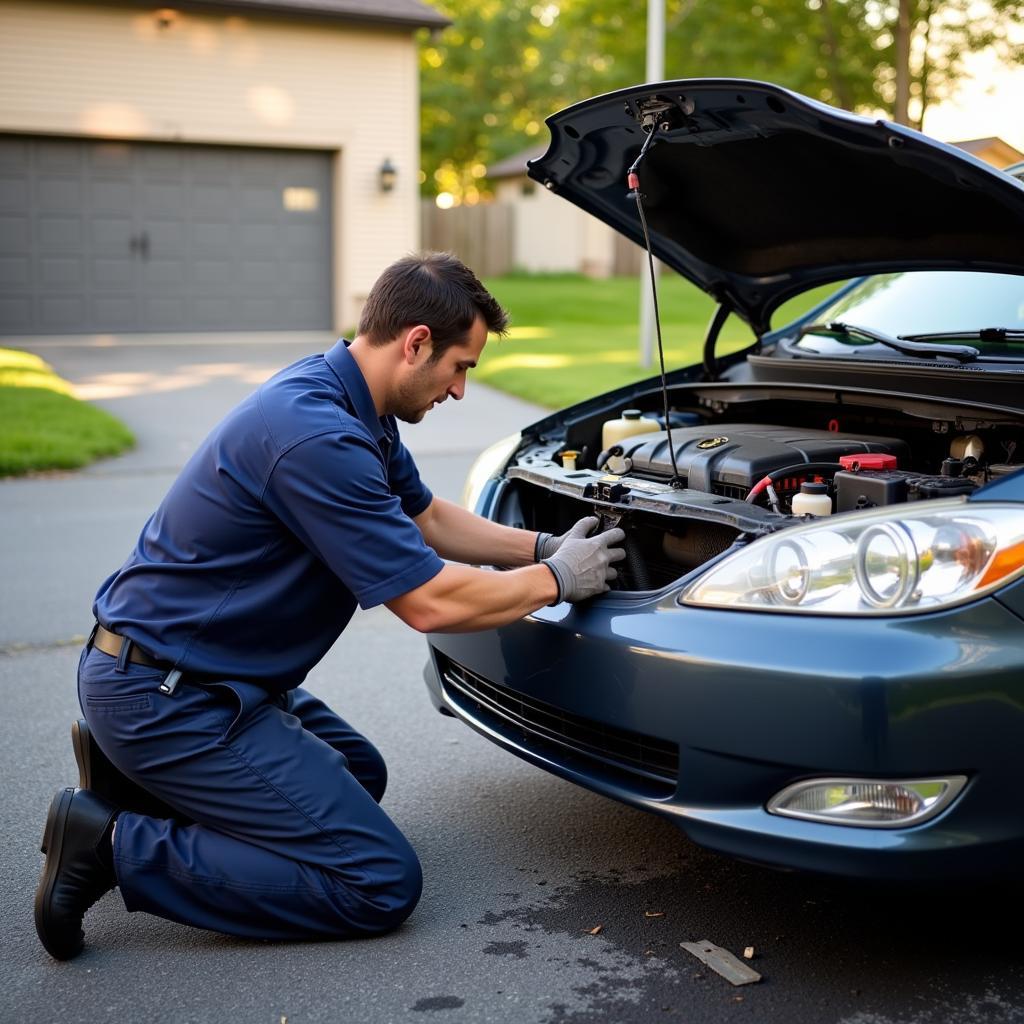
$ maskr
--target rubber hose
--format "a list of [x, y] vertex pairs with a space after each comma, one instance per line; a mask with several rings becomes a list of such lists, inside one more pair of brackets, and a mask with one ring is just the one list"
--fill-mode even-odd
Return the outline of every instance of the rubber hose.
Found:
[[603, 470], [607, 461], [612, 455], [621, 456], [624, 451], [621, 445], [615, 444], [608, 449], [600, 451], [595, 467], [599, 470]]
[[769, 483], [774, 483], [788, 476], [813, 475], [827, 473], [834, 473], [844, 468], [839, 462], [810, 462], [808, 463], [799, 463], [784, 467], [768, 474], [755, 484], [748, 493], [745, 499], [747, 503], [753, 504]]

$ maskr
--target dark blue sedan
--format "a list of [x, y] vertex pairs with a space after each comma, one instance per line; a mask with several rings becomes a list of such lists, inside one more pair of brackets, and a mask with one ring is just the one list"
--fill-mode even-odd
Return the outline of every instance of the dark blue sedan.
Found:
[[[835, 110], [766, 83], [702, 79], [641, 86], [586, 101], [550, 117], [551, 145], [528, 174], [551, 190], [612, 226], [717, 299], [702, 363], [608, 393], [551, 415], [481, 455], [467, 482], [467, 504], [495, 521], [558, 534], [586, 514], [625, 529], [627, 557], [613, 591], [582, 605], [559, 604], [497, 631], [431, 636], [427, 680], [434, 704], [508, 750], [572, 782], [672, 819], [692, 840], [733, 855], [784, 867], [882, 879], [974, 874], [1016, 868], [1024, 852], [1024, 184], [912, 130]], [[771, 323], [783, 301], [812, 287], [842, 281], [830, 298], [794, 324]], [[746, 351], [719, 356], [716, 337], [728, 313], [748, 321], [758, 340]]]

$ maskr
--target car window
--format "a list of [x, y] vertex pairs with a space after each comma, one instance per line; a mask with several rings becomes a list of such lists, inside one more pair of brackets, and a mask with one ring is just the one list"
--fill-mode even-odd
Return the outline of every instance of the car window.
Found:
[[[813, 318], [815, 323], [826, 324], [838, 321], [862, 326], [894, 336], [933, 335], [935, 343], [942, 344], [944, 334], [970, 333], [990, 328], [1018, 331], [1024, 328], [1024, 276], [964, 271], [918, 271], [878, 275], [868, 278], [831, 304], [817, 311]], [[801, 339], [796, 346], [823, 354], [842, 354], [874, 343], [861, 337], [810, 334]], [[1024, 358], [1024, 343], [1011, 341], [975, 339], [969, 342], [984, 354]], [[949, 344], [963, 344], [963, 338], [949, 337]]]

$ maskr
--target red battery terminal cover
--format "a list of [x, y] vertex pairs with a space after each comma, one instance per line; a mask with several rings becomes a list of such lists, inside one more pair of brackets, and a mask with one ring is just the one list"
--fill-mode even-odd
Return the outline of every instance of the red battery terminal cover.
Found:
[[891, 470], [897, 468], [897, 459], [894, 455], [882, 453], [865, 453], [859, 454], [840, 456], [838, 461], [846, 471], [860, 471]]

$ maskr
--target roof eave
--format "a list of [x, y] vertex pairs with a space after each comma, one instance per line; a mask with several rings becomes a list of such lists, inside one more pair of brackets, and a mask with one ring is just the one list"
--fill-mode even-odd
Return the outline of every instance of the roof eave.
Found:
[[278, 17], [311, 19], [409, 29], [427, 28], [433, 31], [441, 30], [452, 24], [450, 20], [435, 12], [426, 13], [422, 16], [407, 16], [403, 14], [385, 14], [326, 10], [314, 4], [262, 3], [257, 0], [179, 0], [176, 5], [181, 9], [216, 10], [228, 12], [243, 11], [250, 14], [261, 14]]

